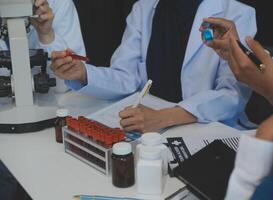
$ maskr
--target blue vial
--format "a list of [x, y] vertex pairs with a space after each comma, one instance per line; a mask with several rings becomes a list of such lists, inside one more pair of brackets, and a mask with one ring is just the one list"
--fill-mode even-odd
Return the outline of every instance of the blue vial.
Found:
[[214, 40], [213, 39], [213, 31], [210, 26], [210, 23], [205, 22], [201, 24], [203, 25], [202, 26], [204, 29], [202, 33], [202, 36], [203, 40], [208, 41]]

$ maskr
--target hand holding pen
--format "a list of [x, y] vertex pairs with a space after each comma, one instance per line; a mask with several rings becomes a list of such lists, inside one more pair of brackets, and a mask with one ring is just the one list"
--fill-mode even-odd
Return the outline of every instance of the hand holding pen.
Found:
[[261, 72], [263, 72], [266, 66], [258, 59], [252, 51], [247, 48], [238, 40], [237, 41], [238, 45], [241, 49], [248, 57], [256, 66], [257, 69]]
[[86, 70], [85, 65], [81, 60], [88, 60], [86, 57], [78, 55], [73, 53], [72, 50], [68, 49], [69, 50], [62, 51], [58, 51], [52, 52], [51, 57], [51, 68], [55, 75], [60, 78], [66, 80], [76, 80], [80, 82], [84, 85], [87, 83], [87, 74]]
[[34, 2], [33, 11], [33, 16], [30, 17], [30, 21], [37, 31], [39, 39], [42, 43], [47, 44], [51, 43], [54, 39], [54, 31], [52, 26], [54, 15], [52, 9], [50, 8], [48, 3], [47, 0], [37, 0]]
[[148, 80], [147, 82], [140, 93], [139, 94], [139, 95], [132, 107], [132, 108], [136, 108], [140, 103], [141, 105], [141, 102], [144, 97], [149, 91], [151, 87], [152, 83], [152, 80]]
[[217, 54], [222, 58], [226, 60], [229, 60], [230, 54], [230, 38], [232, 38], [236, 39], [238, 44], [241, 49], [249, 58], [256, 66], [257, 69], [261, 72], [264, 70], [265, 66], [253, 53], [240, 42], [238, 34], [234, 22], [226, 19], [218, 18], [214, 18], [210, 17], [212, 18], [205, 18], [202, 25], [200, 28], [201, 33], [202, 31], [202, 35], [205, 35], [203, 34], [206, 30], [208, 30], [203, 28], [203, 24], [209, 24], [210, 28], [212, 28], [214, 33], [214, 38], [208, 41], [207, 41], [203, 39], [205, 44], [210, 47], [214, 49]]
[[138, 95], [135, 101], [132, 106], [126, 108], [121, 111], [120, 111], [119, 115], [120, 119], [121, 117], [120, 124], [124, 131], [128, 132], [135, 131], [141, 133], [142, 133], [154, 130], [159, 124], [156, 119], [159, 116], [158, 111], [148, 107], [141, 105], [142, 100], [147, 93], [148, 93], [152, 83], [151, 79], [150, 81], [149, 79], [141, 91]]
[[258, 93], [266, 97], [273, 105], [273, 60], [269, 54], [264, 49], [261, 45], [250, 37], [246, 37], [246, 42], [251, 51], [251, 55], [255, 56], [258, 59], [251, 61], [252, 57], [249, 57], [250, 53], [246, 53], [242, 51], [239, 45], [237, 40], [233, 38], [230, 38], [230, 54], [229, 65], [235, 76], [237, 80], [245, 83]]

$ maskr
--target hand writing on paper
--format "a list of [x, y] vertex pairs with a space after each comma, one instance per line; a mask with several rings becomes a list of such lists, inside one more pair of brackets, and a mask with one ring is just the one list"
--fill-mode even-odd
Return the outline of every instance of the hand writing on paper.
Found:
[[128, 107], [119, 113], [121, 119], [120, 123], [122, 128], [126, 131], [138, 131], [142, 133], [150, 132], [154, 131], [158, 131], [161, 129], [176, 125], [179, 125], [197, 122], [197, 118], [179, 106], [167, 108], [159, 110], [155, 110], [144, 106], [140, 104], [137, 108]]
[[162, 128], [161, 125], [160, 120], [160, 116], [159, 111], [146, 107], [142, 105], [139, 105], [139, 106], [135, 108], [129, 107], [126, 108], [119, 113], [119, 115], [121, 118], [120, 124], [124, 131], [137, 131], [143, 133], [147, 132], [156, 131]]

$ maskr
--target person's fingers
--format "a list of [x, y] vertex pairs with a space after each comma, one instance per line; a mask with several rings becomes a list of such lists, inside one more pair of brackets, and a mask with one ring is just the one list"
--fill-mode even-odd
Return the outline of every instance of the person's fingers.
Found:
[[126, 133], [127, 132], [135, 131], [143, 133], [144, 131], [143, 126], [139, 125], [133, 125], [131, 126], [123, 127], [123, 129]]
[[233, 21], [226, 19], [222, 18], [218, 18], [210, 17], [208, 18], [204, 18], [203, 21], [211, 24], [211, 28], [214, 30], [214, 34], [215, 38], [224, 36], [224, 35], [228, 33], [228, 34], [233, 36], [234, 37], [239, 38], [236, 28], [235, 23]]
[[53, 63], [52, 61], [52, 65], [51, 63], [53, 71], [58, 70], [58, 69], [63, 67], [63, 65], [70, 64], [71, 64], [73, 60], [72, 58], [68, 56], [68, 57], [61, 58], [59, 59], [55, 59]]
[[48, 4], [47, 0], [36, 0], [34, 4], [35, 7], [39, 7], [44, 4]]
[[206, 22], [207, 22], [214, 26], [223, 28], [227, 28], [228, 29], [232, 24], [233, 26], [233, 22], [229, 20], [222, 18], [208, 17], [210, 18], [204, 18], [203, 21]]
[[57, 71], [58, 69], [58, 73], [62, 73], [62, 74], [66, 72], [68, 70], [72, 68], [77, 67], [76, 61], [74, 59], [72, 62], [64, 64], [56, 69]]
[[79, 71], [81, 70], [85, 70], [81, 68], [80, 69], [78, 63], [77, 63], [73, 65], [72, 63], [71, 67], [64, 71], [63, 71], [62, 75], [65, 77], [67, 77], [78, 80], [80, 79], [80, 74], [83, 73]]
[[131, 126], [137, 123], [136, 120], [136, 118], [134, 117], [127, 117], [129, 118], [125, 118], [120, 120], [120, 124], [122, 127], [126, 127]]
[[119, 112], [119, 117], [123, 119], [126, 118], [134, 116], [136, 113], [136, 109], [132, 108], [127, 108], [129, 109], [125, 109]]
[[134, 115], [134, 116], [126, 118], [122, 118], [120, 121], [121, 126], [124, 127], [131, 126], [135, 124], [143, 124], [144, 122], [144, 118], [142, 116], [138, 115]]
[[66, 52], [64, 51], [53, 51], [51, 54], [51, 58], [53, 62], [55, 59], [64, 58], [66, 56]]
[[40, 21], [44, 21], [53, 20], [54, 18], [54, 14], [51, 12], [47, 12], [47, 13], [39, 15], [39, 17]]
[[213, 41], [206, 42], [206, 45], [214, 49], [228, 50], [229, 49], [229, 45], [228, 40], [216, 39], [211, 40]]
[[67, 48], [65, 52], [66, 52], [67, 55], [69, 55], [73, 53], [75, 53], [71, 50], [73, 49]]
[[237, 67], [246, 67], [252, 64], [250, 59], [247, 56], [240, 48], [238, 44], [236, 39], [232, 37], [231, 36], [229, 40], [230, 42], [230, 55], [234, 58], [235, 62], [237, 62], [239, 66]]
[[43, 5], [39, 6], [35, 11], [35, 14], [38, 15], [44, 14], [45, 13], [51, 11], [50, 7], [48, 6], [50, 5]]
[[228, 62], [230, 68], [232, 72], [237, 80], [240, 80], [240, 70], [239, 65], [234, 58], [233, 55], [230, 54], [230, 56]]
[[260, 43], [254, 40], [250, 37], [248, 37], [247, 36], [246, 41], [249, 47], [261, 62], [265, 64], [271, 62], [272, 58], [270, 56], [264, 49], [260, 44]]

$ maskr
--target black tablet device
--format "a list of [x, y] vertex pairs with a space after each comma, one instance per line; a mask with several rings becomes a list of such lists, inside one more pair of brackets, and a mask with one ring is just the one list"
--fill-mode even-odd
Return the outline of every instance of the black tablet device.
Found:
[[226, 192], [228, 184], [229, 178], [233, 169], [236, 152], [221, 141], [220, 140], [216, 140], [183, 162], [179, 166], [174, 169], [175, 176], [185, 183], [190, 191], [194, 194], [201, 199], [209, 200], [217, 200], [224, 199]]

